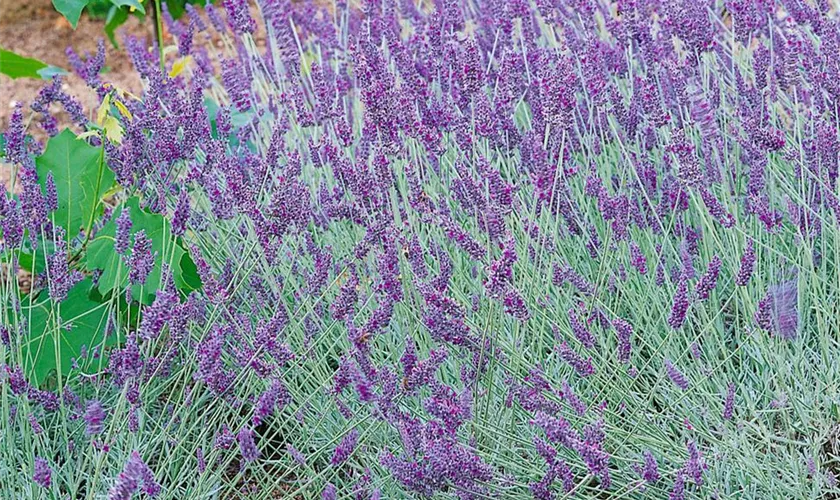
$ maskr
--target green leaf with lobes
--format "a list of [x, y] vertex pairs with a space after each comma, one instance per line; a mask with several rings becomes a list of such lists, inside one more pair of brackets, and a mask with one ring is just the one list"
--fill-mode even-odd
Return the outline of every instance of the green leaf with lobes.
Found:
[[105, 165], [101, 148], [93, 147], [83, 140], [78, 139], [68, 128], [48, 140], [46, 149], [42, 155], [36, 158], [36, 168], [42, 189], [46, 189], [46, 180], [49, 173], [53, 175], [58, 197], [58, 209], [53, 213], [55, 223], [65, 229], [68, 240], [76, 237], [81, 229], [86, 229], [93, 220], [102, 213], [103, 206], [100, 201], [104, 194], [111, 188], [115, 181], [114, 173]]
[[116, 334], [106, 337], [106, 325], [108, 321], [109, 304], [92, 300], [88, 295], [92, 285], [92, 281], [88, 278], [76, 284], [70, 291], [66, 299], [59, 304], [46, 297], [46, 293], [41, 293], [38, 302], [30, 306], [23, 305], [21, 318], [29, 318], [28, 336], [22, 346], [23, 364], [27, 377], [33, 384], [40, 385], [49, 377], [52, 372], [60, 369], [62, 376], [68, 376], [73, 370], [73, 361], [83, 373], [97, 372], [107, 366], [107, 361], [102, 349], [117, 342]]
[[199, 288], [201, 284], [194, 264], [188, 253], [177, 239], [171, 234], [171, 224], [161, 215], [149, 212], [141, 208], [139, 198], [133, 196], [115, 209], [111, 219], [89, 243], [86, 256], [86, 265], [89, 270], [100, 269], [102, 273], [98, 281], [98, 290], [103, 296], [114, 290], [123, 290], [128, 284], [128, 270], [121, 256], [114, 251], [116, 228], [116, 220], [124, 210], [128, 210], [132, 224], [130, 231], [131, 238], [128, 252], [130, 254], [134, 235], [142, 229], [151, 241], [152, 251], [155, 255], [154, 267], [147, 278], [144, 286], [136, 285], [131, 286], [132, 297], [148, 305], [154, 300], [155, 291], [160, 287], [162, 263], [169, 263], [175, 285], [180, 290], [189, 291]]

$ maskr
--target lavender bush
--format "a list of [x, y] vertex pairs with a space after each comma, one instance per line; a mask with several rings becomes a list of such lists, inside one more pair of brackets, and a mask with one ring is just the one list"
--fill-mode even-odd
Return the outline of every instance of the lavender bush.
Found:
[[[28, 110], [18, 106], [5, 139], [4, 159], [14, 171], [14, 186], [0, 198], [3, 261], [0, 420], [0, 495], [4, 498], [487, 498], [834, 498], [840, 466], [840, 190], [840, 24], [837, 4], [793, 0], [558, 2], [517, 0], [347, 3], [231, 0], [168, 24], [178, 44], [168, 49], [129, 37], [124, 41], [146, 90], [136, 97], [102, 81], [102, 57], [73, 58], [75, 70], [98, 92], [103, 105], [86, 115], [55, 79]], [[51, 113], [61, 104], [76, 125], [60, 133]], [[38, 124], [51, 136], [44, 146], [27, 135]], [[32, 288], [19, 286], [19, 271], [33, 273]]]

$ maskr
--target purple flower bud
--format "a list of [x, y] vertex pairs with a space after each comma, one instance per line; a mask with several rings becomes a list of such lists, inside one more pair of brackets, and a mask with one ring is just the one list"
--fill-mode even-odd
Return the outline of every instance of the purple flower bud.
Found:
[[150, 497], [156, 497], [159, 493], [161, 488], [156, 481], [150, 468], [145, 464], [137, 451], [132, 451], [130, 457], [125, 466], [122, 472], [118, 475], [117, 480], [110, 490], [108, 497], [109, 500], [129, 500], [142, 482], [143, 488], [143, 492]]
[[641, 275], [645, 275], [647, 272], [647, 262], [646, 258], [639, 247], [634, 241], [630, 245], [630, 254], [631, 264]]
[[337, 496], [337, 489], [332, 483], [328, 483], [324, 488], [321, 495], [321, 500], [336, 500]]
[[206, 461], [204, 453], [204, 447], [200, 447], [196, 449], [196, 453], [197, 467], [199, 474], [203, 473], [206, 469]]
[[222, 3], [227, 13], [229, 23], [235, 34], [252, 33], [256, 30], [256, 24], [250, 14], [250, 8], [247, 0], [223, 0]]
[[12, 249], [18, 247], [22, 241], [24, 232], [23, 221], [23, 216], [17, 201], [6, 193], [5, 187], [0, 187], [0, 220], [0, 230], [2, 230], [3, 240], [0, 244], [0, 248]]
[[232, 446], [235, 440], [235, 437], [227, 425], [223, 424], [221, 430], [216, 433], [214, 440], [214, 448], [227, 450]]
[[631, 341], [633, 333], [633, 328], [628, 322], [620, 318], [617, 318], [611, 323], [616, 330], [618, 343], [618, 357], [620, 362], [625, 364], [629, 362], [632, 348], [632, 344]]
[[286, 450], [293, 459], [300, 465], [306, 465], [307, 461], [305, 456], [290, 443], [287, 443]]
[[38, 421], [36, 415], [32, 413], [28, 415], [28, 420], [33, 434], [38, 435], [43, 432], [43, 428]]
[[719, 222], [724, 228], [732, 228], [735, 224], [735, 217], [727, 211], [716, 197], [706, 188], [701, 188], [700, 193], [705, 204], [709, 211], [709, 214]]
[[702, 353], [700, 345], [698, 342], [692, 342], [689, 347], [689, 351], [690, 351], [693, 358], [697, 360], [700, 360], [702, 356]]
[[276, 407], [282, 408], [291, 401], [291, 397], [286, 387], [281, 380], [275, 379], [264, 393], [260, 395], [252, 418], [252, 422], [254, 426], [260, 425], [264, 419], [273, 414]]
[[334, 320], [341, 321], [351, 318], [357, 301], [360, 282], [359, 278], [355, 270], [351, 270], [348, 278], [341, 288], [337, 297], [330, 307]]
[[527, 321], [530, 317], [530, 313], [524, 299], [518, 291], [512, 288], [510, 288], [506, 293], [503, 302], [505, 312], [515, 318], [521, 321]]
[[46, 182], [46, 206], [48, 211], [52, 212], [58, 208], [58, 196], [54, 178], [52, 171], [47, 174]]
[[574, 308], [570, 308], [568, 311], [568, 315], [573, 334], [580, 341], [582, 345], [588, 349], [594, 348], [595, 344], [595, 339], [592, 334], [580, 320]]
[[25, 140], [26, 136], [26, 128], [24, 123], [21, 102], [16, 102], [9, 123], [8, 130], [4, 133], [5, 143], [5, 152], [6, 160], [10, 163], [24, 163], [28, 156], [26, 144]]
[[[222, 72], [221, 77], [223, 85], [229, 96], [231, 101], [238, 111], [246, 111], [251, 107], [250, 94], [251, 81], [244, 68], [234, 59], [226, 59], [221, 62]], [[222, 134], [222, 130], [220, 126], [219, 130], [220, 137], [228, 137]]]
[[685, 473], [681, 468], [677, 473], [674, 483], [671, 490], [669, 494], [669, 500], [685, 500], [686, 496], [685, 486]]
[[581, 438], [572, 427], [570, 423], [560, 416], [554, 417], [545, 413], [540, 411], [534, 417], [530, 423], [539, 427], [544, 430], [549, 440], [567, 447], [573, 448]]
[[172, 234], [177, 237], [183, 236], [186, 230], [187, 224], [189, 220], [191, 211], [190, 208], [189, 196], [184, 192], [182, 192], [178, 199], [178, 200], [172, 219]]
[[576, 395], [567, 380], [563, 380], [561, 387], [563, 397], [575, 411], [579, 416], [583, 416], [586, 414], [587, 408], [586, 404]]
[[[67, 250], [65, 244], [57, 245], [55, 253], [48, 257], [48, 281], [50, 298], [58, 302], [65, 300], [69, 292], [83, 277], [82, 273], [77, 270], [70, 271], [67, 256]], [[63, 240], [63, 230], [56, 230], [59, 236], [59, 240]]]
[[688, 441], [687, 446], [689, 454], [689, 458], [684, 465], [684, 469], [686, 472], [692, 479], [697, 486], [701, 486], [703, 483], [702, 475], [706, 467], [706, 465], [699, 449], [694, 441]]

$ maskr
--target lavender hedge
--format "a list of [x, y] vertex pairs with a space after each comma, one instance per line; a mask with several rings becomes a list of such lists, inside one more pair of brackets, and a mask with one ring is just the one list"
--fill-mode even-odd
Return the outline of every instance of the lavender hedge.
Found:
[[[840, 466], [840, 189], [840, 24], [837, 4], [788, 0], [469, 1], [261, 1], [228, 0], [167, 24], [178, 45], [166, 49], [129, 36], [123, 41], [145, 86], [138, 97], [104, 82], [104, 45], [93, 55], [68, 54], [75, 71], [99, 94], [102, 105], [86, 114], [55, 78], [28, 108], [18, 106], [3, 140], [14, 183], [0, 199], [3, 262], [0, 363], [0, 495], [4, 498], [572, 498], [834, 498]], [[53, 113], [59, 105], [76, 125], [60, 133]], [[42, 145], [29, 134], [37, 125], [51, 137]], [[21, 286], [20, 272], [32, 274], [32, 286]]]

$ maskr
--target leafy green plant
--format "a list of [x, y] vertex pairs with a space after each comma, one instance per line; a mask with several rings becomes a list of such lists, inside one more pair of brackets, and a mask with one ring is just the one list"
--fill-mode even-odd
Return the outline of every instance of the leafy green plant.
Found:
[[72, 239], [82, 230], [89, 232], [96, 218], [102, 214], [103, 206], [101, 198], [113, 186], [115, 178], [113, 172], [106, 167], [103, 148], [92, 146], [85, 141], [77, 138], [72, 131], [66, 129], [48, 141], [45, 152], [36, 159], [36, 167], [41, 185], [46, 189], [46, 180], [51, 173], [58, 195], [58, 206], [53, 214], [55, 223], [64, 228], [68, 239]]
[[[49, 257], [62, 245], [74, 251], [69, 260], [70, 271], [85, 277], [70, 289], [66, 296], [57, 301], [44, 289], [33, 290], [22, 302], [21, 313], [29, 325], [26, 341], [22, 345], [23, 367], [32, 383], [40, 384], [54, 376], [65, 378], [73, 373], [84, 373], [87, 368], [100, 369], [105, 358], [101, 348], [118, 343], [113, 335], [106, 339], [106, 317], [110, 317], [110, 298], [116, 294], [119, 298], [127, 285], [128, 271], [123, 259], [114, 250], [115, 218], [128, 210], [132, 224], [131, 235], [143, 230], [150, 240], [155, 257], [154, 267], [142, 286], [133, 285], [127, 295], [142, 304], [151, 304], [161, 283], [162, 266], [166, 263], [176, 288], [186, 293], [202, 286], [196, 267], [183, 243], [172, 235], [169, 222], [163, 216], [142, 209], [140, 196], [128, 196], [115, 181], [115, 175], [108, 166], [102, 146], [93, 146], [89, 141], [95, 138], [99, 142], [116, 139], [113, 132], [120, 125], [110, 121], [107, 96], [96, 121], [102, 125], [90, 124], [90, 130], [78, 136], [68, 129], [50, 138], [43, 153], [33, 159], [40, 187], [46, 192], [54, 193], [55, 205], [49, 214], [52, 224], [65, 235], [63, 241], [56, 241], [44, 234], [31, 235], [19, 249], [7, 249], [0, 255], [6, 264], [16, 261], [19, 267], [39, 277], [58, 272]], [[125, 199], [109, 212], [110, 219], [104, 221], [105, 197]], [[51, 280], [70, 279], [66, 274], [62, 277], [52, 275]], [[133, 316], [136, 322], [143, 310], [138, 308]], [[129, 307], [123, 299], [123, 311]]]

